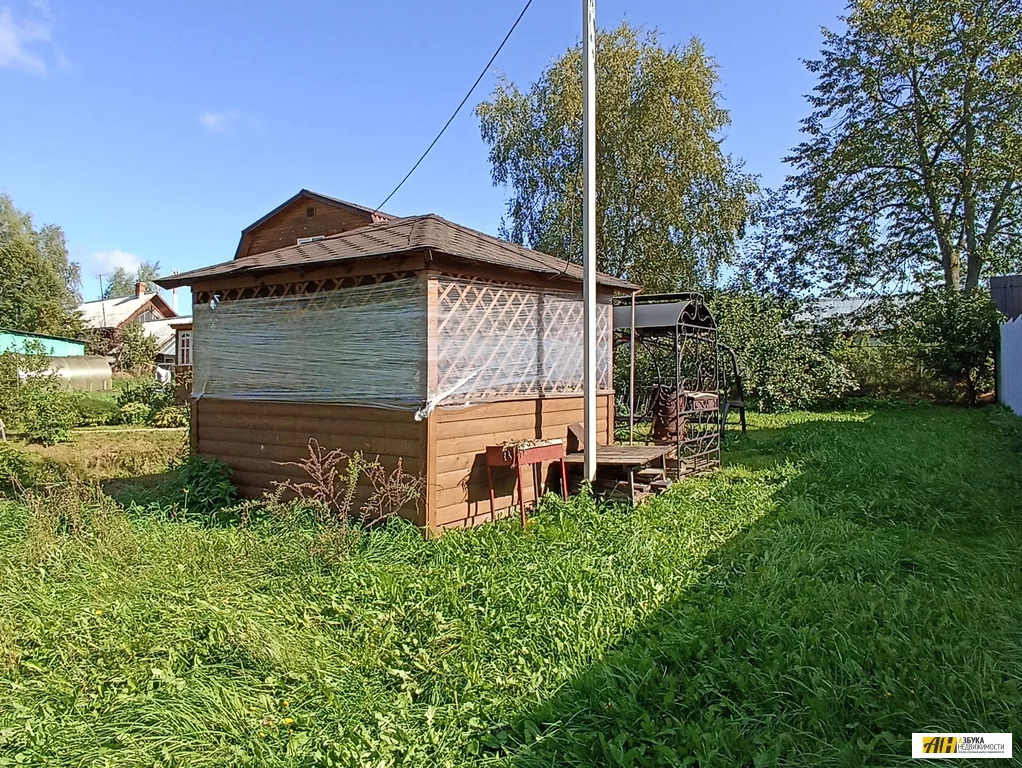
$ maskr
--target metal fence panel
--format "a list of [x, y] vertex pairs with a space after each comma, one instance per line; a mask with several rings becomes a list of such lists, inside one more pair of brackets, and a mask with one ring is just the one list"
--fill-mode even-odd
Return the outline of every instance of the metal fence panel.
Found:
[[1022, 275], [1004, 275], [990, 278], [990, 287], [991, 295], [996, 305], [1010, 320], [1022, 316]]

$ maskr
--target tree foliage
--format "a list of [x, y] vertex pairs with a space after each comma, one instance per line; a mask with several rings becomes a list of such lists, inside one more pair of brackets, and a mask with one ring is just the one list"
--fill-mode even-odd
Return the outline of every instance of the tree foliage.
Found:
[[[625, 24], [616, 30], [597, 34], [597, 253], [600, 269], [642, 283], [648, 290], [669, 290], [705, 283], [732, 256], [747, 215], [747, 196], [756, 185], [720, 147], [721, 133], [730, 122], [728, 113], [718, 103], [716, 66], [696, 38], [683, 47], [662, 48], [654, 32], [643, 36]], [[526, 91], [503, 79], [489, 99], [478, 106], [482, 136], [489, 147], [493, 182], [510, 188], [504, 235], [514, 241], [575, 262], [582, 261], [582, 55], [576, 46], [554, 61]]]
[[31, 341], [25, 344], [25, 353], [9, 351], [0, 354], [0, 421], [6, 433], [22, 433], [37, 443], [52, 444], [68, 440], [77, 417], [72, 397], [62, 390], [59, 377], [50, 370], [51, 358], [45, 355], [43, 347], [37, 342]]
[[830, 354], [828, 336], [818, 334], [797, 322], [798, 303], [736, 286], [713, 294], [710, 303], [717, 320], [721, 342], [735, 350], [747, 397], [757, 402], [761, 410], [776, 411], [821, 406], [835, 401], [854, 387], [854, 382], [846, 368]]
[[157, 339], [147, 333], [140, 322], [134, 321], [123, 328], [118, 334], [119, 350], [117, 358], [117, 369], [138, 374], [151, 374], [155, 366], [155, 358], [157, 350]]
[[78, 265], [69, 259], [64, 233], [56, 225], [45, 225], [37, 230], [30, 215], [17, 209], [9, 196], [0, 194], [0, 326], [24, 331], [76, 336], [82, 327], [74, 312], [79, 302], [80, 269]]
[[160, 276], [160, 262], [150, 262], [146, 261], [141, 264], [135, 272], [131, 272], [123, 267], [117, 267], [110, 276], [109, 280], [102, 293], [102, 299], [122, 298], [134, 296], [136, 283], [146, 283], [147, 289], [159, 290], [155, 282]]
[[797, 167], [788, 190], [795, 204], [774, 243], [795, 264], [801, 280], [821, 279], [847, 287], [863, 287], [892, 280], [940, 278], [948, 289], [975, 288], [983, 274], [1022, 265], [1019, 235], [1022, 190], [1022, 0], [850, 0], [845, 32], [826, 31], [821, 58], [806, 65], [820, 79], [809, 99], [814, 112], [802, 123], [806, 138], [787, 159]]
[[993, 370], [993, 357], [995, 348], [999, 341], [999, 327], [1001, 316], [987, 291], [975, 288], [960, 292], [931, 289], [923, 292], [907, 309], [906, 334], [915, 347], [917, 358], [935, 375], [964, 388], [967, 400], [972, 404], [976, 402], [979, 385], [990, 378]]

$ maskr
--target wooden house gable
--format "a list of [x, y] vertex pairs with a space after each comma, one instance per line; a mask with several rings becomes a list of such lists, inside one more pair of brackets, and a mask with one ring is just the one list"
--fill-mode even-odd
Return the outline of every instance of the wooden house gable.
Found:
[[302, 191], [248, 227], [243, 231], [235, 257], [240, 258], [294, 245], [302, 238], [325, 237], [390, 219], [388, 215], [366, 208], [305, 190]]

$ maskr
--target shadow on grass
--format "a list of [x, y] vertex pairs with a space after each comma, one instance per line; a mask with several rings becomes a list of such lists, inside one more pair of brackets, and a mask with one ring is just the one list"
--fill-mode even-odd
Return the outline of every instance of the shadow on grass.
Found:
[[811, 422], [737, 441], [730, 463], [761, 470], [769, 461], [758, 440], [770, 440], [800, 467], [798, 475], [777, 493], [774, 513], [715, 552], [707, 577], [625, 639], [604, 659], [506, 731], [493, 734], [490, 754], [513, 766], [770, 765], [854, 766], [908, 764], [912, 731], [1009, 731], [1022, 720], [1022, 680], [1017, 667], [1022, 650], [1021, 457], [998, 439], [983, 412], [945, 409], [883, 411], [859, 422]]
[[119, 503], [126, 506], [132, 504], [144, 505], [158, 500], [165, 494], [175, 477], [175, 473], [171, 470], [159, 473], [125, 478], [115, 478], [99, 482], [103, 492], [110, 496]]

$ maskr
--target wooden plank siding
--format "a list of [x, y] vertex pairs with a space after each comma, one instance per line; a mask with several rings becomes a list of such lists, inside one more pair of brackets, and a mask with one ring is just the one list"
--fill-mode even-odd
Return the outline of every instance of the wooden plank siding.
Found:
[[[370, 458], [377, 458], [388, 469], [393, 469], [400, 458], [406, 472], [419, 475], [425, 471], [424, 425], [414, 421], [412, 412], [363, 407], [202, 398], [193, 403], [193, 442], [199, 454], [218, 458], [231, 467], [234, 480], [242, 497], [252, 498], [271, 488], [274, 481], [309, 479], [303, 470], [283, 463], [302, 460], [308, 453], [308, 441], [314, 437], [325, 450], [340, 449], [348, 453], [360, 451]], [[424, 503], [419, 510], [410, 510], [409, 520], [423, 527], [428, 526]], [[359, 498], [368, 497], [368, 485], [360, 486]]]
[[[436, 410], [435, 442], [430, 445], [435, 454], [436, 507], [433, 517], [435, 529], [470, 526], [491, 520], [485, 459], [485, 447], [510, 440], [566, 438], [568, 424], [583, 421], [583, 400], [580, 396], [551, 398], [510, 400], [478, 404], [464, 409], [440, 409]], [[507, 515], [517, 501], [514, 471], [494, 470], [497, 516]], [[598, 443], [613, 443], [613, 394], [600, 394], [598, 404]], [[524, 492], [526, 504], [534, 501], [531, 479], [526, 478]], [[553, 477], [549, 466], [543, 466], [543, 477], [548, 480]]]
[[[330, 235], [372, 224], [371, 214], [348, 209], [305, 198], [300, 198], [251, 231], [245, 233], [238, 255], [242, 257], [296, 244], [298, 238]], [[308, 209], [312, 209], [314, 215], [308, 216]]]

